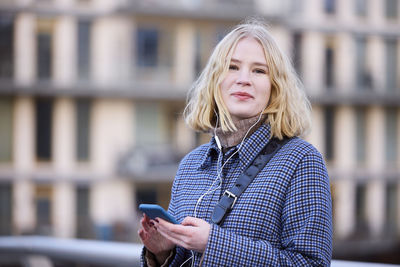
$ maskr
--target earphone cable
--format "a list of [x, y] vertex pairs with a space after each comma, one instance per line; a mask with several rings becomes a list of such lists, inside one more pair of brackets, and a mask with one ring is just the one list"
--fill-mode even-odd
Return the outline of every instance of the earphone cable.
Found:
[[[250, 127], [241, 141], [241, 142], [237, 150], [225, 161], [220, 170], [218, 170], [220, 163], [220, 159], [224, 156], [220, 156], [218, 157], [217, 168], [217, 177], [213, 182], [206, 192], [202, 195], [199, 198], [196, 203], [196, 205], [194, 211], [194, 217], [197, 218], [197, 208], [204, 197], [209, 194], [213, 192], [222, 186], [222, 179], [221, 175], [224, 168], [227, 163], [230, 159], [240, 151], [243, 145], [244, 141], [251, 130], [253, 128], [258, 124], [261, 119], [264, 110], [260, 113], [259, 117], [255, 123]], [[217, 116], [217, 123], [215, 128], [214, 129], [214, 133], [216, 137], [216, 128], [218, 125], [218, 119], [219, 121], [218, 114], [214, 111]], [[216, 188], [212, 189], [217, 181], [219, 181], [219, 185]]]

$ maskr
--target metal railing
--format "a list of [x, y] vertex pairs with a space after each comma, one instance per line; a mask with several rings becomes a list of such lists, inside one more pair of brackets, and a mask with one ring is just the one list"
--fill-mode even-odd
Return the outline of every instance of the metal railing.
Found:
[[13, 237], [0, 237], [0, 267], [2, 262], [21, 264], [21, 266], [34, 267], [39, 255], [43, 263], [45, 257], [50, 260], [45, 264], [50, 267], [52, 261], [64, 261], [77, 264], [89, 264], [97, 266], [132, 266], [130, 267], [140, 266], [140, 256], [142, 245], [129, 243], [103, 241], [72, 239], [65, 239], [49, 237], [35, 236], [18, 236]]
[[[118, 266], [122, 267], [129, 266], [131, 267], [140, 266], [140, 256], [142, 248], [141, 244], [89, 240], [73, 239], [66, 239], [38, 236], [9, 236], [5, 237], [0, 237], [0, 266], [5, 262], [9, 264], [18, 264], [25, 267], [53, 267], [53, 262], [60, 261], [70, 262], [69, 266], [87, 264], [91, 266]], [[333, 260], [331, 266], [336, 267], [385, 267], [400, 266], [400, 265], [373, 263]]]

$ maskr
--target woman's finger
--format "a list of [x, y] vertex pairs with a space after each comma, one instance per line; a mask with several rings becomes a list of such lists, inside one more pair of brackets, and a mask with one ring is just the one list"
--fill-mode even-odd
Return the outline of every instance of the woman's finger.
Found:
[[143, 218], [141, 220], [141, 224], [144, 230], [146, 231], [150, 231], [151, 226], [148, 222], [148, 221]]
[[146, 214], [143, 214], [143, 218], [141, 220], [141, 224], [143, 228], [147, 231], [151, 231], [149, 230], [154, 227], [154, 221], [149, 218]]
[[200, 252], [204, 251], [207, 243], [210, 230], [210, 225], [203, 220], [194, 218], [186, 218], [184, 221], [186, 225], [178, 225], [169, 223], [161, 219], [158, 220], [158, 222], [155, 222], [158, 232], [166, 238], [174, 243], [187, 249], [192, 249]]
[[[190, 231], [190, 229], [185, 229], [185, 231], [181, 233], [181, 230], [177, 231], [169, 231], [160, 230], [159, 232], [166, 238], [177, 245], [185, 248], [191, 250], [195, 248], [194, 242], [195, 244], [196, 240], [192, 239], [193, 235]], [[183, 226], [186, 227], [186, 228], [191, 226]]]
[[184, 235], [187, 231], [187, 227], [186, 227], [182, 225], [173, 224], [164, 220], [160, 218], [156, 218], [158, 219], [154, 222], [156, 227], [158, 231], [175, 235]]
[[197, 218], [191, 217], [187, 217], [182, 221], [182, 225], [199, 226], [205, 221]]
[[147, 235], [144, 229], [143, 228], [138, 230], [138, 234], [142, 241], [146, 240], [147, 239]]

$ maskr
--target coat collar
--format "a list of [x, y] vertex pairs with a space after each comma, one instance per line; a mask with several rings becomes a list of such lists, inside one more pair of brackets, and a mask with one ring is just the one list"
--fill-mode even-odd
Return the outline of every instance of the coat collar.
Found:
[[[254, 159], [265, 146], [269, 141], [271, 136], [269, 124], [262, 124], [254, 133], [245, 139], [240, 149], [241, 144], [236, 145], [227, 151], [225, 156], [228, 157], [238, 149], [240, 148], [238, 154], [242, 170], [251, 163]], [[212, 164], [213, 157], [218, 157], [219, 153], [221, 153], [217, 146], [216, 142], [214, 137], [212, 137], [204, 154], [200, 161], [199, 169], [204, 169], [208, 167]]]
[[224, 149], [224, 152], [240, 143], [246, 134], [249, 136], [253, 134], [262, 124], [264, 124], [268, 114], [263, 114], [262, 116], [258, 115], [247, 119], [243, 119], [236, 122], [235, 123], [237, 130], [233, 132], [227, 131], [229, 132], [224, 132], [220, 126], [215, 131], [215, 135], [217, 135], [221, 144]]

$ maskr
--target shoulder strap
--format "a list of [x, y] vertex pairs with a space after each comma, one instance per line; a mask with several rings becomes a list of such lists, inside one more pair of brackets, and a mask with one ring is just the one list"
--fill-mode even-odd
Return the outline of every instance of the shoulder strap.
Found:
[[245, 190], [257, 175], [266, 165], [279, 149], [285, 145], [291, 138], [285, 138], [281, 140], [276, 138], [272, 138], [245, 171], [240, 175], [236, 181], [234, 186], [230, 189], [225, 191], [222, 196], [220, 200], [215, 207], [212, 215], [211, 219], [214, 224], [220, 224], [223, 220], [227, 214], [233, 207], [235, 204], [237, 199]]

